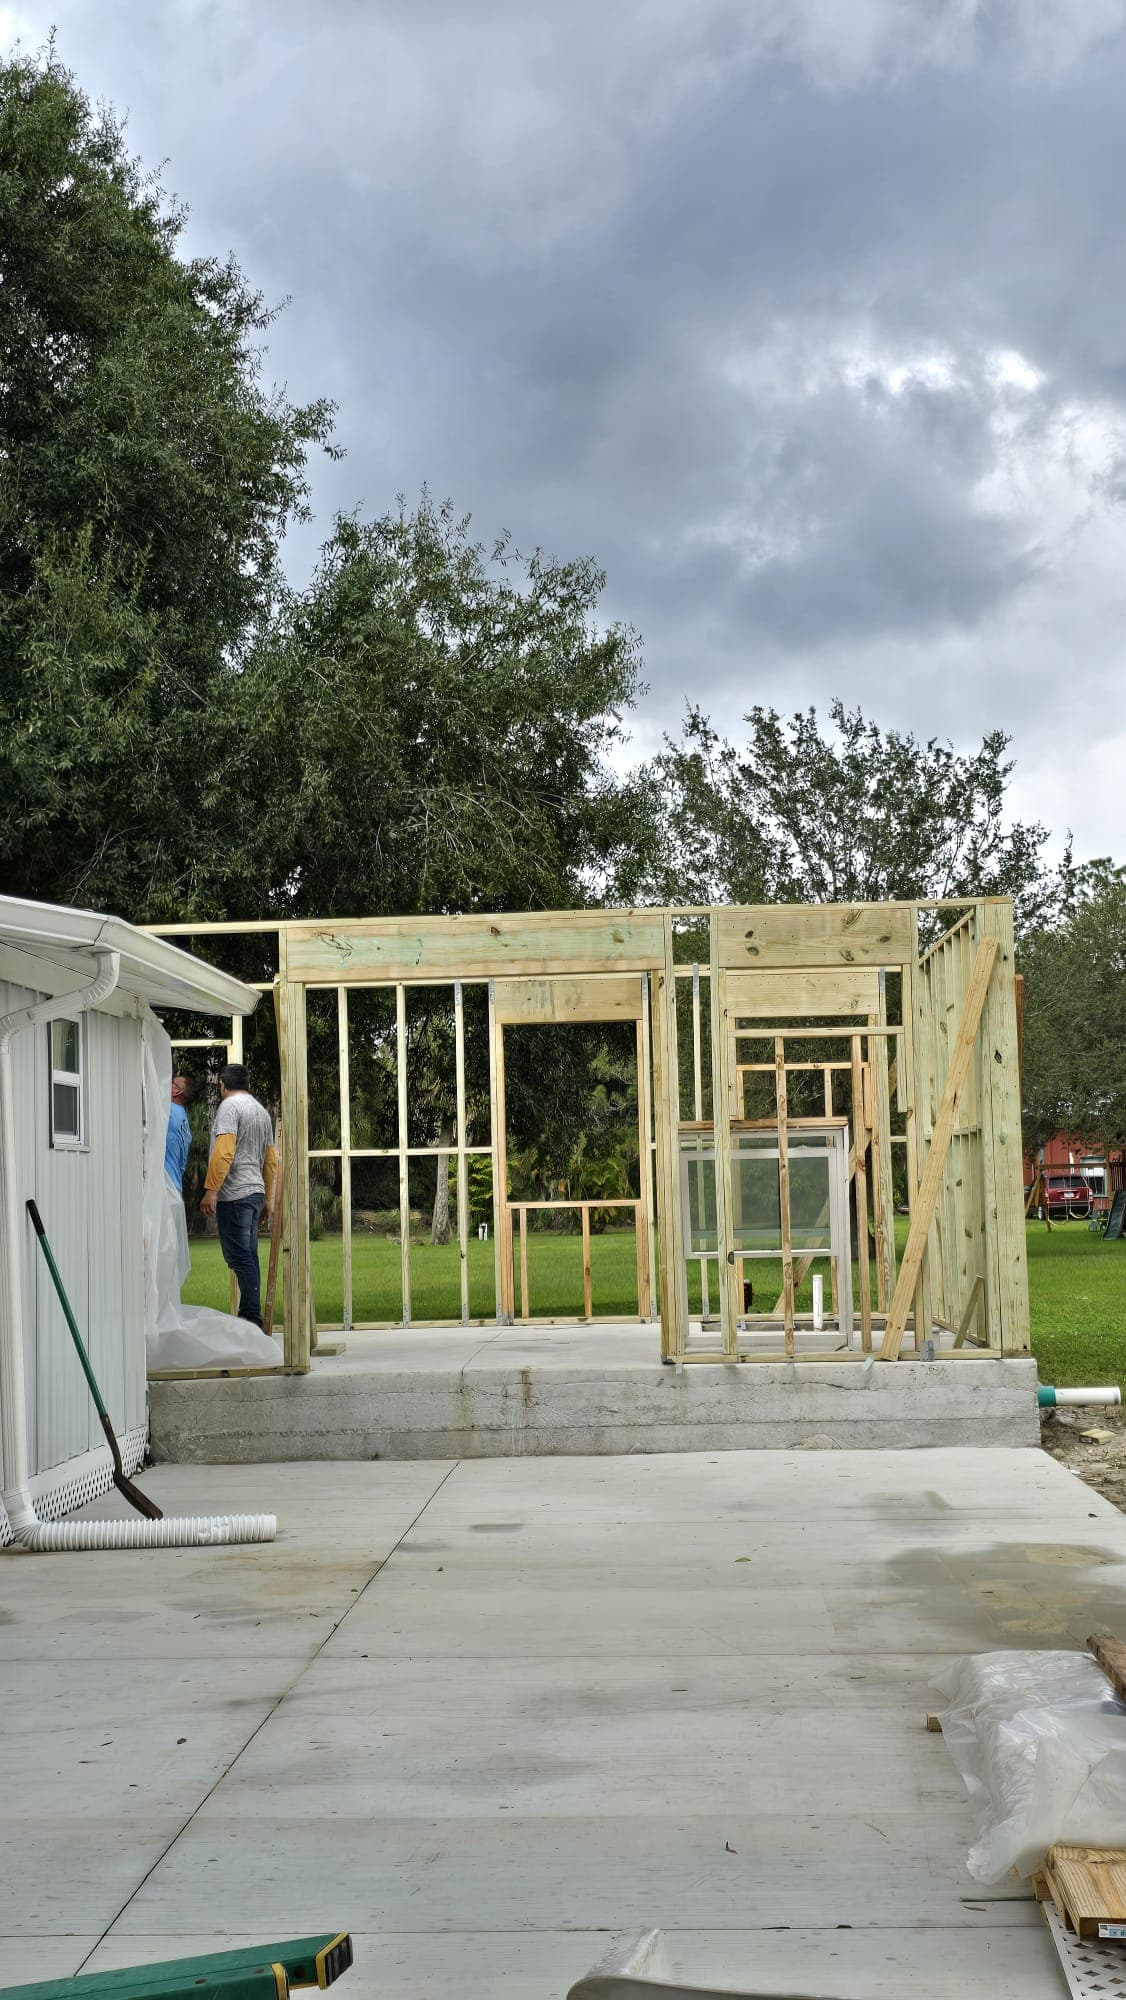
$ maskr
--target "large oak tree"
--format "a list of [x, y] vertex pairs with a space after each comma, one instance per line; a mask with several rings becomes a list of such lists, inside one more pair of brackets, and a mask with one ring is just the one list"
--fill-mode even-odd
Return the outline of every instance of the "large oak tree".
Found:
[[261, 383], [258, 346], [271, 314], [231, 260], [185, 258], [180, 247], [184, 216], [127, 150], [113, 114], [95, 110], [52, 50], [0, 66], [0, 879], [7, 890], [47, 899], [94, 902], [136, 919], [252, 910], [266, 893], [262, 851], [244, 837], [251, 818], [225, 782], [229, 701], [248, 640], [268, 615], [278, 575], [278, 542], [287, 519], [304, 511], [306, 451], [329, 434], [330, 408], [321, 402], [299, 409]]

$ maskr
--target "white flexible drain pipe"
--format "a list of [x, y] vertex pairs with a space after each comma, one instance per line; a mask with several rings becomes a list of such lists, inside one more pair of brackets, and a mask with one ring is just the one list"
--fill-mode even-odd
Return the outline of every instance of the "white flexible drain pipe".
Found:
[[17, 1519], [10, 1494], [4, 1497], [15, 1543], [32, 1551], [212, 1546], [274, 1540], [277, 1520], [273, 1515], [234, 1515], [194, 1518], [149, 1520], [138, 1518], [40, 1523], [27, 1502], [31, 1521]]
[[0, 1440], [4, 1477], [3, 1501], [15, 1544], [33, 1551], [218, 1545], [272, 1540], [277, 1532], [274, 1515], [231, 1515], [192, 1519], [127, 1519], [42, 1523], [36, 1515], [29, 1487], [25, 1381], [23, 1361], [20, 1217], [16, 1189], [16, 1159], [11, 1041], [22, 1029], [87, 1011], [109, 996], [118, 984], [120, 962], [117, 952], [99, 950], [97, 979], [81, 991], [56, 997], [0, 1018], [0, 1181], [3, 1191], [0, 1207], [0, 1256], [4, 1279], [0, 1317]]

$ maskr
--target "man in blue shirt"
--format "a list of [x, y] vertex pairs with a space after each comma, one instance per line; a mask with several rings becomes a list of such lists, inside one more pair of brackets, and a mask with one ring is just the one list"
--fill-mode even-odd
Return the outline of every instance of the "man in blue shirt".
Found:
[[171, 1092], [171, 1108], [166, 1140], [165, 1163], [166, 1174], [173, 1183], [178, 1193], [182, 1193], [182, 1187], [191, 1147], [191, 1132], [187, 1109], [197, 1096], [197, 1087], [193, 1079], [182, 1074], [173, 1077]]

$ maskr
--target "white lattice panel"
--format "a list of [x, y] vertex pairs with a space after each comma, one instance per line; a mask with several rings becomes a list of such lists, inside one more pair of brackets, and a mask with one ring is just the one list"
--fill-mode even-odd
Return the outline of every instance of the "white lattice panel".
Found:
[[[107, 1450], [100, 1450], [57, 1468], [57, 1473], [45, 1474], [32, 1482], [34, 1504], [40, 1520], [51, 1521], [61, 1519], [109, 1491], [112, 1486], [112, 1462]], [[120, 1437], [119, 1441], [125, 1473], [131, 1476], [142, 1464], [147, 1447], [147, 1430], [138, 1427]], [[12, 1539], [9, 1523], [0, 1507], [0, 1547], [8, 1545]]]
[[1052, 1904], [1046, 1901], [1041, 1908], [1057, 1951], [1072, 2000], [1126, 2000], [1126, 1943], [1084, 1942], [1068, 1930]]

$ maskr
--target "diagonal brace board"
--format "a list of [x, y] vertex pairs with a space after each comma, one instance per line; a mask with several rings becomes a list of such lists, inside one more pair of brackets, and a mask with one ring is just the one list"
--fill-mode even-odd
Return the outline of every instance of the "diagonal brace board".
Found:
[[979, 1026], [998, 947], [996, 938], [985, 938], [978, 949], [952, 1051], [942, 1097], [935, 1120], [930, 1148], [920, 1180], [908, 1237], [890, 1309], [880, 1359], [898, 1359], [909, 1310], [925, 1254], [929, 1232], [937, 1206], [962, 1093], [970, 1071]]

